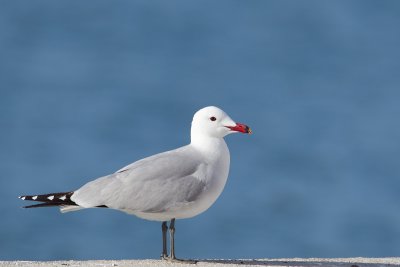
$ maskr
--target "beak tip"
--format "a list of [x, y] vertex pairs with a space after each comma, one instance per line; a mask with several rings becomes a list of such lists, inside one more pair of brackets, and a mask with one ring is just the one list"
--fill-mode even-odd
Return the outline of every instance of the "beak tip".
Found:
[[247, 134], [251, 134], [254, 132], [251, 129], [251, 128], [244, 124], [238, 123], [237, 122], [235, 126], [225, 126], [228, 128], [232, 131], [239, 132]]

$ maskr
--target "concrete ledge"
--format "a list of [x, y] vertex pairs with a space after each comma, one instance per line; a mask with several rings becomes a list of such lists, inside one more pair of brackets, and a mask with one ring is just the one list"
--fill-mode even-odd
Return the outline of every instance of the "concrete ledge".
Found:
[[334, 258], [330, 259], [326, 258], [300, 258], [278, 259], [257, 259], [251, 260], [247, 259], [239, 260], [199, 260], [196, 264], [180, 263], [174, 263], [158, 260], [100, 260], [78, 261], [0, 261], [0, 267], [17, 267], [21, 266], [34, 267], [82, 267], [126, 267], [130, 266], [139, 267], [143, 266], [146, 267], [152, 266], [163, 267], [179, 266], [180, 267], [194, 267], [209, 267], [214, 266], [221, 267], [225, 266], [229, 267], [242, 266], [272, 266], [276, 267], [283, 266], [309, 267], [311, 266], [334, 267], [338, 266], [343, 267], [359, 267], [366, 266], [370, 267], [381, 266], [400, 266], [400, 257], [395, 257], [391, 258]]

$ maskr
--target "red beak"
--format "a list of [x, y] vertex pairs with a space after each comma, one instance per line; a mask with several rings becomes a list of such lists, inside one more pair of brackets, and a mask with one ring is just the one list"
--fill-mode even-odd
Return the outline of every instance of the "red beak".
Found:
[[236, 125], [234, 126], [225, 126], [228, 128], [232, 130], [233, 131], [244, 133], [251, 134], [252, 132], [252, 130], [246, 125], [240, 123], [236, 123]]

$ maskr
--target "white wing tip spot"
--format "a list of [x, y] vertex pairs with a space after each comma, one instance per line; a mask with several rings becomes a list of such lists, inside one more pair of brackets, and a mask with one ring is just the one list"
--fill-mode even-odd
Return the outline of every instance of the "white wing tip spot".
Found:
[[66, 199], [66, 195], [63, 195], [63, 196], [58, 199], [65, 201], [64, 200]]
[[33, 195], [32, 200], [36, 200], [38, 196], [34, 196]]
[[23, 200], [25, 200], [25, 198], [27, 197], [23, 196], [18, 197]]
[[47, 197], [47, 199], [52, 200], [54, 199], [54, 195]]

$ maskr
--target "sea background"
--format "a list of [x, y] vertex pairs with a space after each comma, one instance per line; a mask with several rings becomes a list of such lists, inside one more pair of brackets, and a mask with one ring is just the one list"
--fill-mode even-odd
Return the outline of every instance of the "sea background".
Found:
[[230, 135], [226, 139], [231, 151], [230, 177], [222, 195], [208, 211], [194, 218], [177, 221], [176, 244], [177, 256], [187, 258], [345, 257], [353, 256], [380, 257], [400, 255], [400, 0], [281, 1], [211, 1], [165, 0], [113, 1], [98, 0], [76, 1], [44, 0], [30, 1], [0, 1], [0, 260], [115, 259], [159, 258], [161, 250], [161, 227], [159, 223], [146, 221], [113, 210], [95, 209], [63, 214], [54, 208], [20, 209], [25, 203], [16, 197], [20, 195], [74, 190], [90, 180], [110, 173], [140, 158], [187, 144], [190, 140], [190, 124], [194, 112], [207, 105], [220, 106], [236, 121], [248, 124], [254, 131], [253, 135]]

